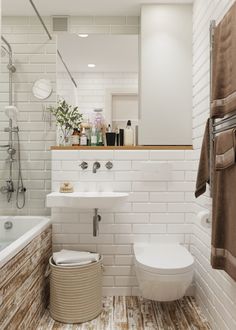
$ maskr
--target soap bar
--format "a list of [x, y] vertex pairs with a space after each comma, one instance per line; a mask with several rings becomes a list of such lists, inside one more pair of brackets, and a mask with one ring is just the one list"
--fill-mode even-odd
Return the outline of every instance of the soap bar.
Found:
[[63, 182], [65, 183], [61, 184], [60, 188], [60, 192], [63, 193], [71, 193], [75, 190], [74, 189], [71, 183], [67, 182]]

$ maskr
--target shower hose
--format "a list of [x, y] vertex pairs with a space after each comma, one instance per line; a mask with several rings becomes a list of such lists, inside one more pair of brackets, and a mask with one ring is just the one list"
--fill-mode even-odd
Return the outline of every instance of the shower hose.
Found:
[[18, 177], [17, 181], [16, 198], [16, 205], [18, 209], [22, 209], [25, 205], [26, 197], [26, 188], [24, 187], [22, 175], [21, 161], [20, 142], [19, 134], [19, 130], [18, 129], [16, 133], [17, 137], [17, 141], [18, 159]]

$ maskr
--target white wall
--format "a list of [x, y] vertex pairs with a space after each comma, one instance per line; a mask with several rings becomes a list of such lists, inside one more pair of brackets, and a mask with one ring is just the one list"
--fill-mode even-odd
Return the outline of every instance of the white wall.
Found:
[[[50, 146], [55, 144], [55, 125], [50, 126], [42, 120], [42, 104], [54, 104], [56, 100], [55, 92], [49, 99], [44, 102], [40, 102], [33, 97], [31, 91], [33, 83], [36, 79], [44, 77], [50, 79], [53, 83], [55, 91], [56, 87], [56, 44], [55, 39], [49, 43], [48, 38], [37, 17], [35, 16], [26, 17], [22, 16], [3, 16], [2, 21], [2, 33], [11, 43], [13, 50], [13, 58], [17, 71], [14, 75], [14, 102], [20, 110], [19, 121], [21, 144], [21, 149], [22, 165], [24, 181], [27, 189], [27, 195], [26, 207], [20, 211], [15, 208], [15, 194], [11, 203], [6, 203], [6, 196], [0, 195], [0, 210], [1, 214], [27, 214], [38, 215], [49, 214], [50, 210], [45, 208], [45, 196], [50, 190], [51, 183], [50, 160]], [[128, 16], [106, 17], [102, 16], [98, 17], [90, 16], [83, 17], [73, 16], [70, 23], [70, 31], [74, 33], [90, 33], [121, 34], [139, 34], [139, 17]], [[1, 66], [0, 81], [0, 144], [8, 141], [8, 134], [2, 131], [9, 124], [4, 114], [4, 106], [8, 104], [8, 76], [6, 68], [6, 58]], [[100, 85], [90, 77], [86, 82], [83, 90], [79, 96], [81, 103], [81, 108], [87, 109], [96, 104], [102, 103], [100, 95]], [[7, 155], [5, 151], [0, 150], [0, 187], [4, 184], [9, 175], [7, 165], [5, 161]], [[88, 106], [88, 99], [85, 94], [89, 90], [96, 89], [96, 85], [99, 86], [98, 90], [94, 91], [93, 95], [87, 94], [90, 99], [90, 106]], [[51, 31], [51, 17], [42, 17], [50, 31]], [[121, 86], [122, 81], [118, 82], [118, 77], [114, 79], [110, 78], [104, 78], [109, 80], [109, 84], [116, 83]], [[17, 170], [16, 163], [14, 166], [14, 177], [16, 180]], [[68, 85], [71, 90], [73, 86], [70, 81]], [[128, 81], [134, 79], [126, 77]]]
[[96, 108], [103, 108], [105, 111], [106, 105], [106, 93], [108, 90], [121, 89], [128, 89], [126, 90], [134, 89], [138, 89], [138, 73], [128, 73], [120, 72], [108, 73], [84, 73], [72, 72], [73, 76], [78, 83], [78, 88], [76, 89], [73, 87], [71, 82], [68, 78], [68, 74], [59, 72], [57, 75], [57, 89], [58, 95], [64, 98], [72, 104], [78, 105], [81, 112], [85, 114], [85, 116], [92, 117], [93, 111]]
[[142, 7], [141, 16], [141, 60], [140, 94], [141, 99], [140, 106], [140, 112], [141, 118], [139, 134], [140, 144], [149, 145], [192, 145], [192, 125], [191, 120], [192, 98], [192, 5], [148, 5]]
[[70, 32], [80, 34], [84, 33], [93, 34], [139, 34], [139, 16], [72, 16], [70, 19]]
[[[230, 329], [231, 330], [236, 329], [236, 284], [225, 272], [221, 271], [213, 270], [210, 265], [210, 255], [211, 233], [210, 229], [204, 229], [197, 220], [194, 227], [194, 233], [192, 241], [192, 251], [195, 255], [196, 259], [195, 278], [197, 300], [211, 322], [213, 329], [220, 330]], [[209, 27], [211, 19], [220, 20], [233, 2], [232, 0], [217, 0], [213, 1], [209, 0], [196, 0], [194, 3], [193, 30], [193, 131], [194, 147], [198, 152], [201, 146], [204, 128], [206, 120], [209, 116], [209, 87], [210, 89], [209, 80], [210, 55], [209, 44]], [[197, 200], [195, 207], [196, 212], [204, 208], [211, 207], [211, 200], [208, 192]]]
[[[55, 39], [49, 42], [48, 38], [36, 17], [25, 17], [2, 17], [2, 33], [6, 39], [10, 42], [13, 50], [13, 61], [16, 67], [16, 72], [13, 76], [14, 86], [14, 94], [13, 101], [19, 110], [18, 124], [20, 129], [21, 149], [22, 170], [25, 185], [27, 189], [26, 196], [26, 205], [24, 209], [20, 211], [16, 209], [15, 193], [11, 202], [7, 203], [5, 195], [0, 194], [0, 206], [1, 214], [24, 214], [41, 215], [50, 213], [45, 207], [45, 195], [50, 189], [50, 154], [49, 147], [55, 143], [55, 127], [50, 128], [42, 119], [42, 102], [33, 97], [31, 90], [34, 81], [39, 78], [46, 78], [52, 80], [54, 91], [50, 98], [46, 100], [45, 104], [54, 104], [56, 100], [56, 46]], [[4, 113], [4, 108], [8, 103], [9, 96], [8, 77], [8, 71], [6, 67], [8, 59], [6, 55], [2, 61], [0, 77], [0, 144], [8, 142], [8, 133], [3, 133], [4, 127], [8, 127], [8, 120]], [[8, 165], [5, 160], [8, 156], [6, 150], [0, 149], [0, 186], [4, 185], [6, 180], [9, 176]], [[14, 181], [16, 186], [17, 174], [17, 163], [14, 163]]]
[[[53, 209], [52, 215], [53, 227], [53, 241], [54, 249], [66, 248], [73, 249], [84, 249], [96, 251], [103, 254], [105, 267], [103, 293], [109, 295], [129, 295], [138, 293], [137, 282], [133, 266], [133, 258], [132, 243], [140, 241], [161, 242], [180, 242], [189, 248], [190, 236], [192, 232], [192, 208], [194, 183], [192, 173], [196, 168], [197, 164], [192, 158], [193, 154], [192, 150], [186, 151], [150, 151], [146, 150], [124, 151], [100, 151], [82, 150], [78, 151], [52, 151], [52, 191], [58, 191], [60, 183], [66, 180], [72, 181], [77, 191], [122, 191], [131, 193], [129, 199], [121, 207], [101, 213], [102, 217], [99, 236], [95, 239], [92, 235], [92, 210], [88, 212], [69, 209]], [[101, 162], [101, 167], [96, 174], [92, 174], [92, 165], [95, 159]], [[89, 169], [84, 171], [78, 165], [83, 161], [88, 161]], [[110, 171], [105, 168], [105, 164], [109, 159], [115, 165]], [[156, 167], [156, 171], [150, 168], [149, 164]], [[166, 170], [170, 164], [170, 171]]]

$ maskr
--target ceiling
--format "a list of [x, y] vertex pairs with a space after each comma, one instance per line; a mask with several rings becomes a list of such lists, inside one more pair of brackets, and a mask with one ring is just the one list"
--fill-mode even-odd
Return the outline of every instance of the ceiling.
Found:
[[[138, 72], [138, 35], [89, 35], [88, 38], [79, 38], [76, 34], [64, 33], [58, 36], [58, 47], [71, 72]], [[58, 71], [65, 71], [65, 70], [59, 59], [58, 62]], [[92, 63], [96, 64], [96, 68], [88, 68], [88, 64]]]
[[[76, 16], [97, 15], [109, 15], [113, 16], [126, 15], [139, 15], [141, 5], [144, 4], [167, 3], [192, 3], [194, 0], [33, 0], [41, 15], [72, 15]], [[28, 0], [2, 0], [2, 15], [14, 15], [18, 16], [29, 15], [34, 15], [33, 10]]]

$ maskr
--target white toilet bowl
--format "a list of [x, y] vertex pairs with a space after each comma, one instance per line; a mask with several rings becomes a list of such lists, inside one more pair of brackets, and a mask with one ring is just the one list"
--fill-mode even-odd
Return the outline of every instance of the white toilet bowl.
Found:
[[135, 266], [138, 282], [141, 293], [144, 298], [159, 301], [173, 301], [182, 298], [186, 292], [192, 281], [193, 275], [193, 269], [194, 261], [193, 257], [187, 249], [179, 244], [142, 244], [138, 243], [134, 244]]

